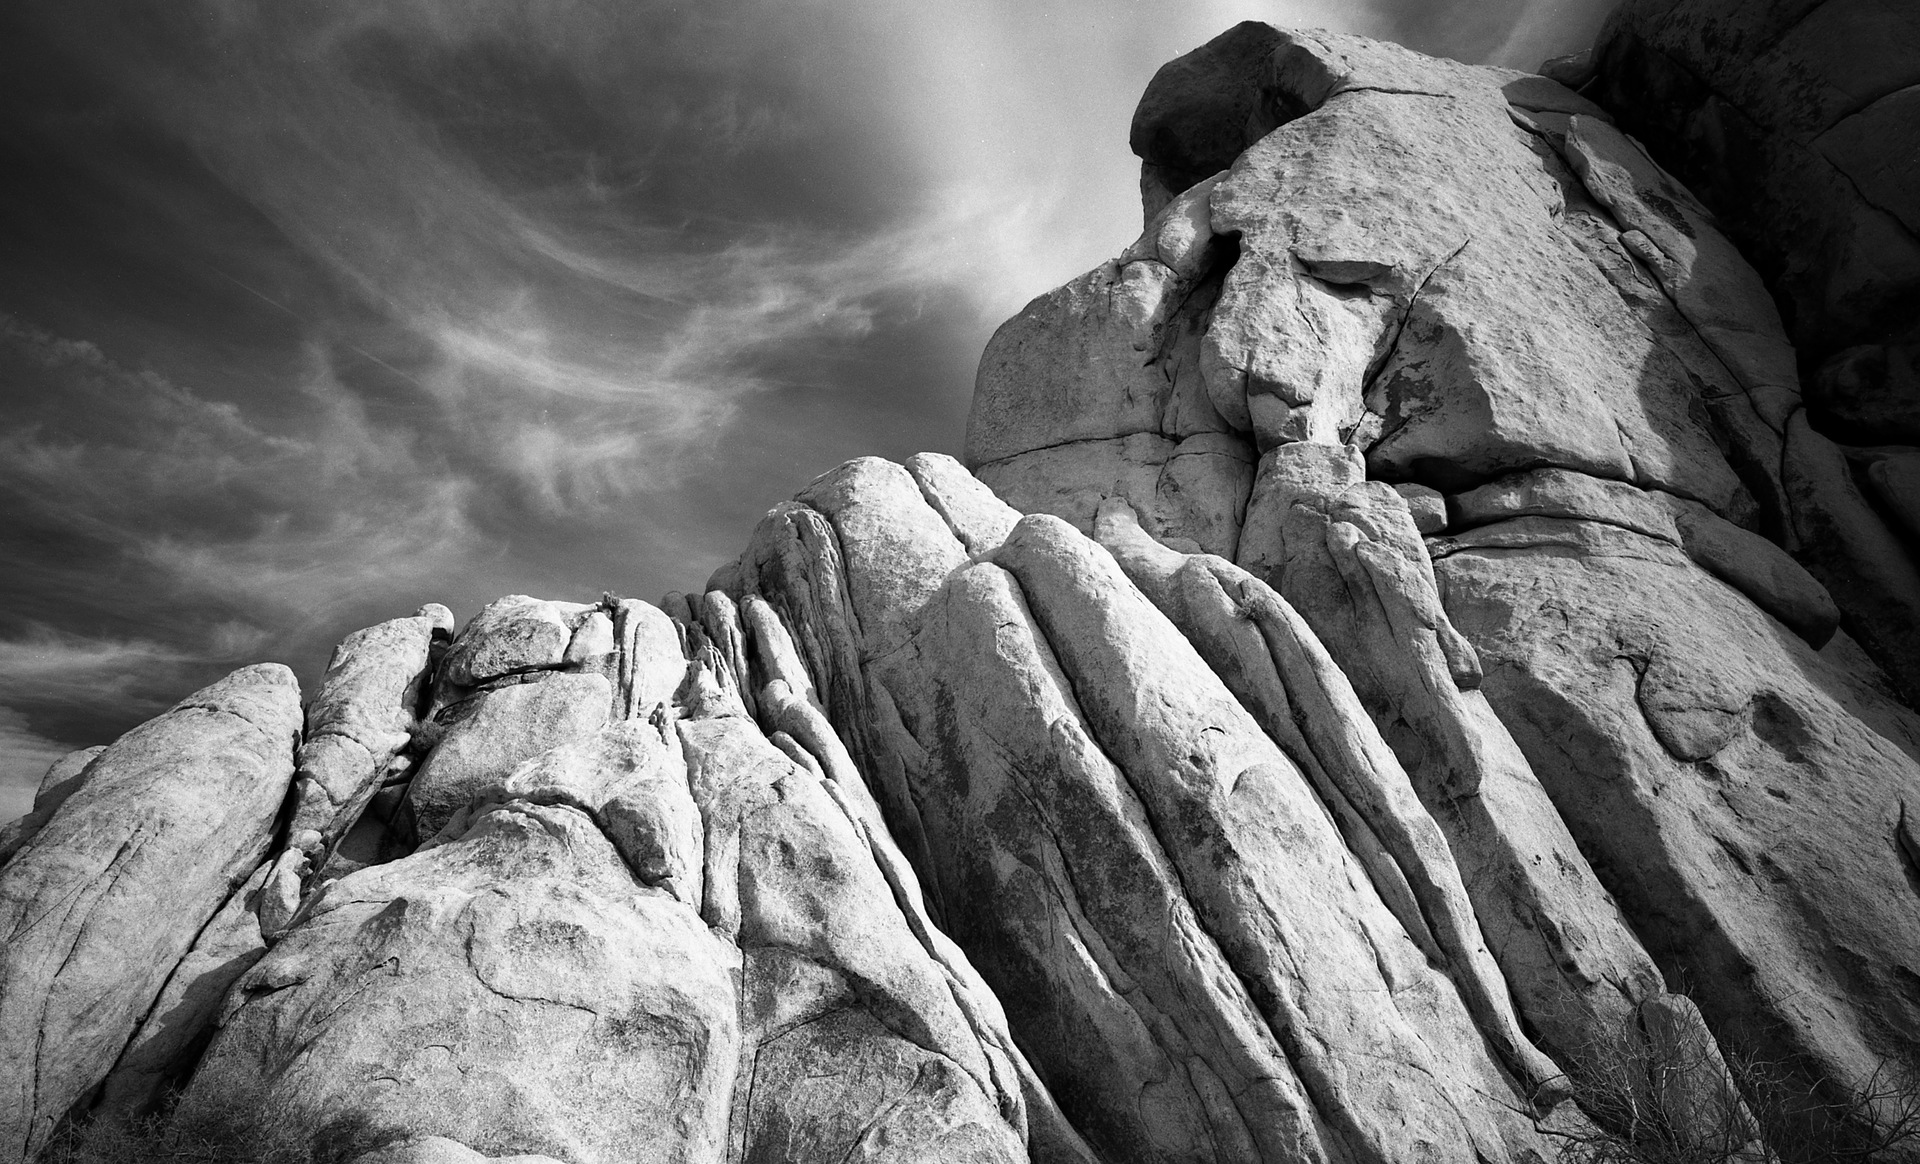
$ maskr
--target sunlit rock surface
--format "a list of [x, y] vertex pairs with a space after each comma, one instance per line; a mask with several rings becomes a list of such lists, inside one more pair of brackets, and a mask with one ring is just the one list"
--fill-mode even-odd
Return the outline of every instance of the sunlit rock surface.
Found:
[[1354, 38], [1242, 25], [1161, 70], [1135, 116], [1146, 231], [1114, 260], [1030, 304], [984, 352], [963, 464], [939, 455], [849, 461], [770, 511], [705, 588], [651, 602], [503, 597], [461, 627], [438, 605], [348, 636], [304, 710], [284, 668], [246, 668], [108, 747], [55, 765], [30, 815], [0, 835], [0, 1154], [26, 1160], [58, 1135], [152, 1112], [183, 1126], [250, 1126], [360, 1164], [550, 1161], [1532, 1162], [1614, 1118], [1579, 1083], [1630, 1055], [1686, 1046], [1659, 1086], [1758, 1140], [1786, 1133], [1724, 1089], [1726, 1061], [1759, 1054], [1835, 1110], [1920, 1064], [1920, 720], [1898, 696], [1897, 637], [1861, 612], [1858, 555], [1904, 561], [1864, 525], [1920, 477], [1896, 449], [1868, 465], [1809, 425], [1793, 348], [1764, 282], [1703, 207], [1592, 100], [1606, 84], [1465, 66]]

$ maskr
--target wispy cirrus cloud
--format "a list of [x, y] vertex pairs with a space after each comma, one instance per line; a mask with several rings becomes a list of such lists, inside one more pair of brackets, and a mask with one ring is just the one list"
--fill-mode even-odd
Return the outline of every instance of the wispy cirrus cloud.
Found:
[[47, 697], [86, 701], [117, 702], [139, 697], [135, 687], [157, 667], [174, 667], [192, 660], [194, 655], [152, 641], [91, 639], [56, 630], [43, 624], [28, 624], [20, 637], [0, 640], [0, 702]]
[[383, 0], [351, 5], [214, 0], [23, 0], [0, 11], [0, 444], [0, 756], [105, 739], [238, 663], [277, 657], [313, 683], [332, 643], [352, 628], [441, 600], [463, 615], [512, 590], [571, 597], [687, 589], [739, 548], [758, 514], [846, 456], [957, 449], [980, 345], [1023, 302], [1121, 250], [1140, 224], [1127, 128], [1135, 98], [1159, 65], [1242, 19], [1342, 28], [1504, 64], [1575, 47], [1602, 7], [1579, 0], [1218, 0], [930, 5], [907, 0], [714, 0], [698, 5], [588, 0]]
[[466, 519], [462, 481], [421, 455], [413, 437], [371, 423], [363, 406], [334, 382], [319, 351], [310, 351], [294, 386], [299, 408], [279, 419], [280, 432], [253, 423], [233, 403], [207, 400], [156, 373], [123, 368], [90, 343], [60, 337], [0, 313], [0, 376], [16, 426], [0, 437], [0, 491], [10, 514], [4, 533], [26, 568], [0, 580], [8, 612], [0, 621], [0, 703], [51, 720], [62, 736], [91, 719], [110, 731], [166, 705], [222, 669], [281, 654], [289, 644], [332, 635], [339, 616], [488, 554], [487, 539]]

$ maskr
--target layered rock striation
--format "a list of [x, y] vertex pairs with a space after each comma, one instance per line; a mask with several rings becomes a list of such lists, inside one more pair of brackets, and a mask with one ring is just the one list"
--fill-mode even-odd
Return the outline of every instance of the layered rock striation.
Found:
[[703, 592], [582, 604], [508, 596], [461, 627], [439, 606], [350, 635], [306, 708], [283, 667], [245, 668], [114, 743], [55, 765], [31, 814], [0, 838], [0, 1157], [26, 1159], [119, 1118], [259, 1126], [339, 1162], [568, 1161], [1544, 1161], [1595, 1135], [1641, 1135], [1582, 1087], [1627, 1063], [1665, 1063], [1662, 1087], [1755, 1160], [1792, 1129], [1730, 1088], [1723, 1051], [1775, 1063], [1812, 1102], [1791, 1116], [1859, 1139], [1899, 1113], [1854, 1100], [1920, 1067], [1920, 720], [1897, 693], [1899, 639], [1826, 584], [1844, 553], [1806, 531], [1846, 526], [1847, 457], [1809, 427], [1794, 353], [1766, 286], [1705, 210], [1592, 100], [1544, 77], [1433, 60], [1384, 43], [1244, 24], [1161, 70], [1135, 116], [1146, 230], [1118, 259], [1039, 299], [998, 331], [982, 359], [966, 456], [849, 461], [771, 511]]

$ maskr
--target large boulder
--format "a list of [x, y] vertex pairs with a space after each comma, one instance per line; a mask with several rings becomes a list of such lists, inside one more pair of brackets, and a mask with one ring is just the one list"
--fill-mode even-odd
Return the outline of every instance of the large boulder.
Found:
[[435, 723], [445, 731], [407, 788], [407, 803], [420, 838], [432, 836], [469, 802], [474, 793], [507, 776], [519, 763], [595, 730], [606, 722], [613, 689], [602, 674], [543, 674], [537, 682], [513, 683], [483, 691], [436, 714]]
[[301, 714], [298, 687], [290, 670], [275, 663], [244, 667], [121, 737], [87, 765], [85, 778], [20, 853], [0, 869], [0, 1096], [0, 1156], [23, 1160], [36, 1154], [71, 1108], [85, 1099], [111, 1068], [205, 924], [265, 857], [291, 780]]
[[1737, 0], [1629, 0], [1610, 17], [1592, 57], [1593, 77], [1582, 91], [1602, 104], [1666, 167], [1686, 182], [1763, 275], [1787, 320], [1805, 377], [1805, 414], [1787, 447], [1796, 552], [1835, 595], [1851, 632], [1900, 685], [1909, 703], [1920, 698], [1920, 647], [1912, 632], [1920, 602], [1920, 538], [1901, 517], [1899, 503], [1863, 502], [1858, 495], [1878, 464], [1907, 455], [1920, 440], [1920, 100], [1920, 9], [1902, 0], [1831, 0], [1825, 3], [1744, 3]]
[[[1844, 682], [1812, 649], [1674, 549], [1644, 534], [1578, 518], [1516, 517], [1437, 541], [1433, 552], [1447, 612], [1477, 648], [1486, 675], [1481, 689], [1512, 732], [1563, 819], [1660, 964], [1684, 981], [1721, 1037], [1770, 1061], [1791, 1062], [1839, 1099], [1869, 1088], [1874, 1071], [1908, 1061], [1920, 1033], [1920, 1003], [1910, 986], [1920, 947], [1920, 923], [1910, 906], [1914, 865], [1898, 840], [1908, 805], [1920, 803], [1920, 764], [1852, 711]], [[1904, 712], [1907, 735], [1920, 729], [1920, 719]]]
[[[1279, 122], [1236, 156], [1229, 171], [1179, 193], [1121, 258], [1033, 305], [999, 330], [984, 354], [969, 431], [969, 463], [1017, 507], [1057, 513], [1089, 530], [1100, 496], [1122, 496], [1148, 517], [1149, 532], [1245, 558], [1231, 526], [1258, 524], [1259, 472], [1244, 517], [1232, 487], [1210, 489], [1212, 506], [1169, 507], [1159, 496], [1174, 446], [1200, 432], [1248, 460], [1286, 442], [1353, 443], [1379, 477], [1456, 491], [1517, 470], [1549, 464], [1687, 497], [1744, 526], [1772, 517], [1759, 501], [1777, 495], [1779, 433], [1768, 447], [1752, 431], [1756, 409], [1784, 425], [1785, 411], [1753, 400], [1784, 390], [1775, 364], [1749, 369], [1723, 393], [1746, 415], [1717, 424], [1697, 387], [1699, 354], [1728, 330], [1704, 308], [1676, 322], [1649, 319], [1594, 252], [1656, 286], [1623, 237], [1645, 237], [1607, 214], [1574, 171], [1581, 167], [1607, 178], [1606, 194], [1626, 206], [1634, 167], [1616, 159], [1626, 144], [1591, 104], [1543, 79], [1515, 87], [1513, 74], [1438, 61], [1370, 41], [1242, 26], [1189, 55], [1206, 76], [1266, 45], [1256, 70]], [[1701, 302], [1752, 298], [1726, 245], [1659, 258], [1671, 280], [1704, 287]], [[1162, 93], [1165, 71], [1141, 105], [1165, 125], [1155, 142], [1190, 124], [1172, 112], [1192, 83]], [[1771, 466], [1749, 486], [1719, 449], [1732, 431], [1742, 464]], [[1598, 231], [1567, 229], [1569, 198], [1580, 200]], [[1776, 323], [1762, 317], [1742, 324], [1784, 352]]]
[[304, 737], [297, 759], [296, 807], [291, 829], [297, 835], [310, 829], [331, 841], [351, 827], [364, 804], [374, 795], [413, 740], [426, 698], [435, 644], [443, 646], [451, 627], [451, 614], [436, 604], [409, 618], [391, 620], [349, 635], [334, 651], [318, 694], [307, 709]]
[[315, 1137], [443, 1135], [495, 1155], [532, 1151], [581, 1160], [719, 1160], [723, 1151], [739, 1036], [734, 980], [740, 957], [683, 905], [638, 883], [609, 842], [579, 808], [512, 801], [479, 814], [460, 839], [333, 882], [308, 909], [304, 920], [238, 982], [218, 1036], [194, 1080], [181, 1115], [246, 1094], [263, 1109], [311, 1115]]

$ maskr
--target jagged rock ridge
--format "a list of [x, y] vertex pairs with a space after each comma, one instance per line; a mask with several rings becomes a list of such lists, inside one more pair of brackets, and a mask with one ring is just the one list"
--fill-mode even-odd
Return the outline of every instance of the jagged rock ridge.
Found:
[[1846, 458], [1806, 423], [1793, 352], [1765, 286], [1701, 207], [1591, 100], [1543, 77], [1432, 60], [1387, 44], [1245, 24], [1161, 70], [1135, 117], [1147, 230], [1115, 261], [1036, 301], [999, 331], [983, 356], [965, 467], [942, 456], [848, 462], [771, 512], [703, 593], [583, 604], [505, 597], [459, 630], [439, 606], [349, 636], [305, 712], [283, 667], [246, 668], [105, 749], [55, 766], [31, 815], [0, 840], [0, 1154], [29, 1158], [67, 1121], [170, 1107], [176, 1121], [247, 1107], [341, 1161], [568, 1160], [1535, 1161], [1592, 1128], [1572, 1081], [1626, 1044], [1697, 1047], [1674, 1086], [1741, 1121], [1715, 1047], [1766, 1053], [1825, 1095], [1861, 1090], [1879, 1068], [1918, 1068], [1920, 723], [1849, 630], [1884, 660], [1899, 646], [1817, 580], [1833, 561], [1802, 531], [1830, 519]]

